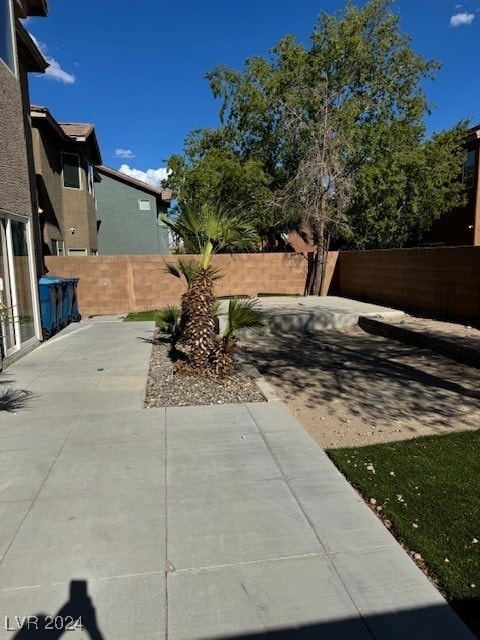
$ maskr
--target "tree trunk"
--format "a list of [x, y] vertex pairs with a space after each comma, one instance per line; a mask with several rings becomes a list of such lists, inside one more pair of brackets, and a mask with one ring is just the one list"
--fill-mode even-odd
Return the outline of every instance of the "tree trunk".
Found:
[[234, 353], [236, 342], [235, 338], [222, 336], [224, 337], [217, 338], [212, 355], [211, 362], [212, 373], [217, 377], [221, 379], [230, 374], [233, 367], [234, 359]]
[[323, 245], [319, 245], [315, 254], [314, 276], [313, 283], [312, 291], [312, 295], [319, 296], [321, 291], [321, 287], [323, 279], [324, 264], [325, 254], [324, 250]]
[[192, 369], [207, 370], [209, 366], [209, 361], [215, 345], [215, 321], [212, 311], [212, 307], [215, 299], [214, 292], [214, 284], [211, 276], [206, 269], [200, 269], [187, 293], [182, 306], [185, 310], [186, 319], [183, 340], [188, 350], [188, 362]]
[[312, 291], [312, 295], [319, 296], [321, 291], [322, 282], [324, 277], [325, 261], [326, 252], [325, 251], [325, 224], [323, 221], [323, 214], [322, 218], [314, 232], [314, 239], [318, 249], [314, 255], [314, 271]]

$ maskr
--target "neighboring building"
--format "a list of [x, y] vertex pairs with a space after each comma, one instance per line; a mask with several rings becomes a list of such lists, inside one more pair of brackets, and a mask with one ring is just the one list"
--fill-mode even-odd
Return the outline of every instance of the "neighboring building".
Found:
[[161, 220], [160, 215], [167, 212], [172, 193], [165, 189], [157, 189], [144, 182], [133, 178], [108, 167], [100, 165], [95, 168], [101, 179], [100, 183], [96, 186], [99, 251], [100, 255], [128, 255], [169, 254], [169, 229]]
[[0, 321], [0, 358], [13, 359], [22, 351], [36, 344], [41, 336], [41, 331], [38, 304], [37, 277], [41, 272], [41, 261], [37, 262], [34, 247], [37, 205], [35, 199], [35, 181], [29, 117], [28, 72], [43, 72], [49, 66], [18, 19], [30, 16], [46, 17], [48, 10], [46, 0], [0, 0], [0, 302], [7, 310], [8, 316]]
[[480, 185], [479, 180], [480, 124], [469, 130], [466, 140], [467, 155], [462, 174], [462, 180], [466, 188], [467, 198], [467, 204], [463, 207], [455, 209], [445, 214], [433, 224], [431, 229], [422, 236], [422, 245], [467, 246], [480, 246]]
[[94, 165], [101, 162], [101, 156], [93, 125], [78, 123], [60, 123], [55, 120], [47, 108], [39, 106], [31, 106], [30, 112], [31, 116], [34, 157], [38, 196], [39, 214], [44, 255], [96, 255], [98, 248], [98, 244], [95, 197], [95, 177]]

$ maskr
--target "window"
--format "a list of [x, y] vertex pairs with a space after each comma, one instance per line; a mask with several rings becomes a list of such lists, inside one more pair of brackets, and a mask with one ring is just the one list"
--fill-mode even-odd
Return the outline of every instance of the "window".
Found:
[[464, 164], [462, 174], [462, 181], [467, 189], [473, 188], [475, 175], [474, 176], [476, 155], [475, 149], [468, 152], [467, 157]]
[[89, 162], [87, 165], [87, 183], [88, 193], [92, 195], [93, 197], [94, 193], [94, 170], [93, 166]]
[[76, 154], [66, 153], [62, 153], [63, 177], [63, 183], [64, 187], [77, 189], [81, 189], [80, 170], [79, 156]]
[[151, 201], [149, 200], [143, 200], [139, 199], [138, 202], [140, 211], [150, 211], [151, 209]]
[[68, 255], [71, 256], [86, 256], [87, 254], [87, 249], [85, 248], [69, 248], [68, 251]]
[[0, 0], [0, 57], [11, 70], [13, 72], [15, 72], [14, 44], [13, 41], [13, 24], [12, 13], [10, 4], [10, 0]]
[[64, 246], [64, 241], [60, 240], [53, 239], [52, 242], [52, 255], [63, 256], [65, 255]]

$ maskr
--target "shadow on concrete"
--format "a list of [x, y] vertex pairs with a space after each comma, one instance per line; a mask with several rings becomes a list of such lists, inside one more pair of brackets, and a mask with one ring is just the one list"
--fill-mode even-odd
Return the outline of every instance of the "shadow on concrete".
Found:
[[[14, 412], [14, 411], [25, 408], [34, 397], [34, 395], [31, 391], [22, 389], [15, 389], [11, 387], [0, 389], [0, 411]], [[2, 380], [1, 384], [6, 384]]]
[[[248, 634], [223, 636], [232, 640], [352, 640], [410, 640], [465, 640], [472, 637], [466, 628], [452, 616], [445, 606], [433, 606], [411, 610], [399, 610], [394, 613], [387, 614], [365, 615], [360, 619], [345, 619], [309, 625]], [[480, 603], [476, 600], [471, 602], [478, 607]]]
[[281, 396], [287, 401], [294, 400], [311, 409], [322, 408], [327, 414], [358, 418], [368, 425], [377, 424], [389, 429], [393, 422], [402, 422], [402, 429], [415, 435], [415, 425], [422, 424], [440, 433], [455, 422], [455, 428], [478, 428], [480, 424], [480, 392], [478, 388], [478, 370], [446, 359], [428, 350], [402, 344], [363, 332], [360, 328], [355, 327], [345, 330], [317, 332], [314, 336], [283, 334], [256, 336], [244, 341], [242, 347], [248, 361], [255, 365], [271, 382], [282, 390]]
[[450, 604], [459, 617], [462, 619], [476, 637], [480, 639], [480, 597], [477, 598], [453, 600]]
[[87, 632], [91, 640], [104, 640], [97, 623], [95, 608], [87, 592], [87, 582], [83, 580], [71, 580], [70, 585], [70, 598], [58, 611], [55, 615], [48, 615], [41, 613], [20, 618], [8, 619], [8, 623], [13, 628], [23, 625], [13, 637], [13, 640], [26, 640], [32, 638], [38, 639], [46, 638], [50, 640], [62, 637], [65, 633], [69, 638], [72, 631], [83, 629]]

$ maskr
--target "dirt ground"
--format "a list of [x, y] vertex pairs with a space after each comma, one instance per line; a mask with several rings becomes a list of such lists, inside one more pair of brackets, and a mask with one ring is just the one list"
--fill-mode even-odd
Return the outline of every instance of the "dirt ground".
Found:
[[[480, 370], [447, 359], [428, 350], [424, 350], [366, 333], [357, 326], [341, 330], [320, 332], [313, 337], [301, 335], [270, 334], [252, 336], [242, 342], [241, 347], [248, 361], [255, 365], [275, 389], [278, 394], [321, 447], [326, 448], [357, 446], [470, 429], [480, 428]], [[398, 323], [480, 347], [480, 331], [467, 326], [405, 316]]]

